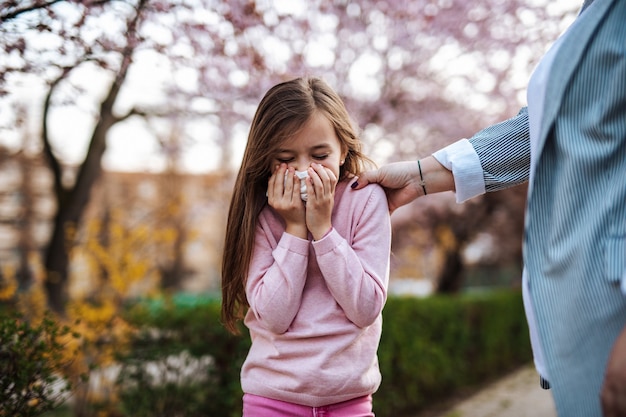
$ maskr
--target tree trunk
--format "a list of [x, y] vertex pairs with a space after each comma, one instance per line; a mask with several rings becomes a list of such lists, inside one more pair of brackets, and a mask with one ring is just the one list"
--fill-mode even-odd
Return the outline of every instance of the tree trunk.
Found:
[[44, 149], [47, 155], [55, 177], [55, 189], [57, 197], [57, 213], [54, 223], [52, 236], [46, 252], [45, 261], [46, 274], [45, 287], [48, 297], [48, 304], [50, 308], [59, 314], [64, 314], [65, 305], [67, 300], [67, 286], [69, 275], [68, 269], [71, 246], [69, 231], [78, 229], [84, 212], [88, 204], [92, 188], [102, 171], [101, 162], [106, 146], [106, 136], [113, 125], [123, 119], [113, 115], [113, 108], [132, 61], [132, 55], [137, 44], [137, 29], [140, 19], [141, 10], [148, 0], [142, 0], [137, 6], [137, 13], [134, 18], [129, 24], [127, 34], [127, 46], [122, 52], [122, 59], [117, 73], [105, 100], [102, 102], [98, 121], [94, 129], [85, 159], [81, 165], [74, 186], [69, 189], [63, 187], [61, 179], [62, 175], [62, 170], [51, 149], [48, 133], [47, 116], [50, 109], [50, 101], [54, 88], [69, 74], [69, 70], [62, 74], [56, 82], [52, 84], [45, 101], [43, 120], [43, 133]]
[[45, 288], [50, 309], [60, 314], [64, 312], [64, 306], [67, 299], [66, 289], [67, 275], [69, 260], [69, 255], [67, 250], [66, 227], [69, 223], [63, 216], [64, 214], [60, 208], [55, 216], [52, 235], [46, 252], [45, 263], [46, 274], [45, 281]]
[[21, 211], [18, 222], [19, 236], [18, 246], [20, 259], [19, 266], [17, 273], [18, 283], [20, 292], [26, 291], [32, 286], [34, 279], [29, 259], [32, 253], [37, 250], [36, 244], [34, 241], [33, 226], [36, 220], [37, 214], [34, 209], [35, 205], [35, 190], [31, 173], [37, 168], [33, 160], [22, 151], [18, 156], [21, 173], [22, 191]]
[[67, 290], [69, 258], [73, 238], [72, 234], [79, 226], [90, 198], [92, 188], [101, 173], [101, 160], [105, 150], [105, 140], [108, 132], [113, 123], [111, 108], [103, 105], [100, 122], [96, 125], [89, 150], [78, 175], [74, 187], [65, 194], [65, 198], [59, 198], [57, 212], [54, 222], [52, 236], [46, 252], [45, 262], [46, 274], [45, 288], [47, 292], [49, 308], [62, 315], [67, 299]]
[[462, 273], [464, 268], [460, 252], [457, 248], [446, 251], [443, 269], [440, 274], [438, 282], [437, 293], [458, 293], [462, 287], [463, 281]]

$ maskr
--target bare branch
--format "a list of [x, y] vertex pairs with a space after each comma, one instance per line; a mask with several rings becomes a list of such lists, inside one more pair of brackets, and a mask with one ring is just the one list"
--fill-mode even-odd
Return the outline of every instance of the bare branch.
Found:
[[60, 74], [51, 84], [45, 98], [42, 119], [42, 140], [45, 154], [53, 174], [55, 195], [59, 204], [64, 198], [65, 192], [62, 182], [62, 168], [60, 163], [53, 151], [50, 139], [48, 121], [48, 117], [51, 107], [51, 98], [58, 84], [66, 78], [74, 67], [65, 67]]
[[230, 111], [191, 111], [187, 108], [169, 108], [166, 110], [160, 109], [153, 109], [142, 107], [134, 107], [123, 115], [115, 117], [115, 123], [123, 121], [135, 116], [142, 117], [146, 119], [157, 118], [172, 118], [179, 117], [181, 114], [185, 114], [186, 118], [191, 119], [212, 116], [217, 116], [229, 114], [237, 114], [234, 112]]
[[13, 19], [20, 15], [36, 10], [40, 9], [44, 9], [56, 3], [62, 2], [67, 0], [50, 0], [46, 1], [36, 2], [29, 5], [24, 5], [22, 1], [19, 8], [17, 5], [17, 2], [9, 1], [7, 6], [6, 2], [0, 3], [0, 24]]

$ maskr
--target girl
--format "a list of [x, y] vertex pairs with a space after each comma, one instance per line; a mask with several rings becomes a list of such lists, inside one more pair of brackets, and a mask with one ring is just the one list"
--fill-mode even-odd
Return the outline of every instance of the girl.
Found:
[[316, 78], [298, 78], [275, 86], [267, 92], [256, 111], [230, 205], [222, 267], [222, 319], [230, 332], [237, 333], [236, 321], [242, 318], [250, 333], [252, 344], [241, 371], [244, 417], [339, 416], [363, 417], [372, 416], [372, 397], [381, 381], [377, 357], [382, 322], [381, 313], [387, 297], [391, 233], [389, 213], [384, 191], [377, 185], [369, 186], [358, 192], [345, 192], [369, 160], [361, 152], [361, 146], [342, 100], [325, 82]]

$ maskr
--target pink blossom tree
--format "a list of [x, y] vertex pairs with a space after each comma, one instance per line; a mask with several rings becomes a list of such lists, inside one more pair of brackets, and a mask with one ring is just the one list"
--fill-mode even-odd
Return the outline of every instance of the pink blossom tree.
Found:
[[[38, 109], [29, 116], [39, 120], [42, 148], [54, 177], [57, 212], [50, 241], [45, 250], [46, 286], [50, 306], [58, 312], [64, 309], [68, 273], [68, 249], [72, 243], [70, 231], [79, 226], [92, 189], [101, 172], [101, 163], [114, 130], [133, 122], [149, 127], [153, 131], [169, 131], [174, 123], [181, 136], [176, 145], [191, 149], [197, 142], [212, 141], [222, 153], [220, 169], [231, 169], [236, 153], [235, 133], [245, 131], [261, 95], [277, 81], [301, 75], [321, 75], [342, 94], [361, 132], [367, 150], [379, 163], [424, 155], [487, 124], [511, 116], [524, 101], [525, 81], [531, 68], [576, 10], [576, 4], [565, 7], [522, 0], [468, 2], [460, 0], [373, 1], [349, 2], [344, 0], [279, 2], [208, 0], [1, 0], [0, 5], [0, 33], [4, 57], [0, 61], [0, 92], [5, 103], [19, 103], [23, 98], [15, 94], [16, 86], [37, 81], [44, 90]], [[90, 126], [82, 139], [84, 152], [75, 166], [69, 165], [63, 139], [75, 126], [51, 127], [70, 108]], [[1, 127], [10, 131], [16, 119], [4, 116]], [[141, 82], [153, 76], [159, 81], [146, 87]], [[164, 145], [163, 152], [181, 152]], [[206, 131], [217, 132], [208, 139]]]

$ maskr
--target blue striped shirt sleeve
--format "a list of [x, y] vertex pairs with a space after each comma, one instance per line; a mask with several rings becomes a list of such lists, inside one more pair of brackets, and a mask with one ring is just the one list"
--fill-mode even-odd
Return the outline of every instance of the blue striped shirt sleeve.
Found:
[[497, 191], [527, 182], [529, 177], [530, 163], [530, 147], [528, 113], [527, 108], [523, 107], [515, 117], [491, 126], [482, 130], [469, 139], [479, 157], [483, 172], [485, 187], [486, 192]]

